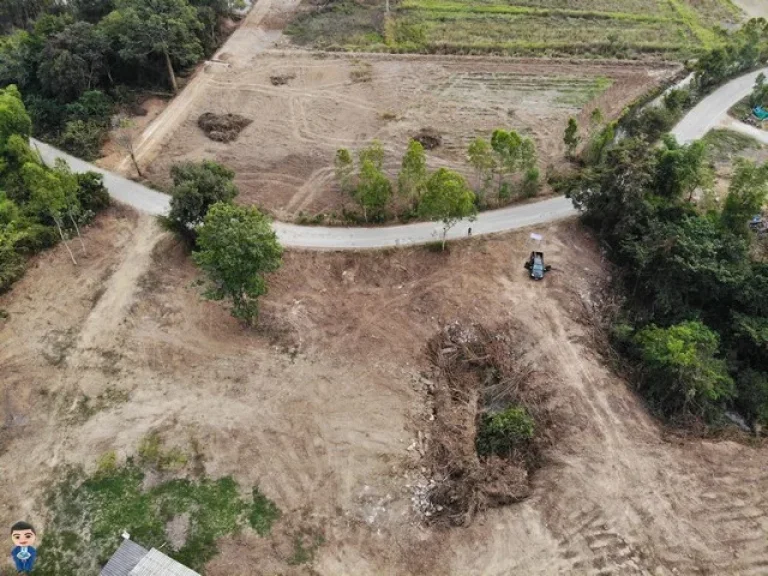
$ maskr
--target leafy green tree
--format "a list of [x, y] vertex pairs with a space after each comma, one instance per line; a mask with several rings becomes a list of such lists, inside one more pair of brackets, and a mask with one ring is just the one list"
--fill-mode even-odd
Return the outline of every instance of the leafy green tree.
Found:
[[192, 255], [197, 265], [206, 272], [211, 285], [205, 296], [217, 300], [226, 298], [232, 301], [232, 314], [251, 326], [258, 317], [258, 298], [267, 292], [265, 275], [278, 269], [281, 264], [282, 249], [272, 228], [270, 220], [255, 207], [243, 207], [224, 202], [219, 202], [210, 207], [198, 232], [197, 249]]
[[475, 169], [478, 179], [482, 182], [481, 194], [484, 196], [492, 182], [497, 169], [497, 165], [493, 149], [488, 141], [482, 138], [476, 138], [469, 146], [467, 155], [469, 163]]
[[598, 106], [590, 113], [590, 126], [592, 130], [593, 130], [599, 126], [604, 122], [604, 119], [602, 111]]
[[20, 92], [14, 84], [0, 90], [0, 153], [4, 150], [7, 144], [9, 138], [15, 135], [25, 139], [30, 138], [32, 125], [23, 103]]
[[99, 28], [86, 22], [78, 22], [67, 27], [62, 31], [48, 39], [43, 50], [37, 73], [44, 92], [64, 102], [70, 102], [77, 99], [86, 91], [99, 85], [102, 77], [107, 73], [107, 58], [109, 54], [109, 41]]
[[739, 391], [737, 404], [741, 413], [745, 415], [749, 420], [763, 427], [768, 426], [768, 373], [749, 369], [740, 374], [737, 380], [737, 386]]
[[382, 170], [385, 154], [383, 147], [380, 141], [374, 139], [371, 144], [366, 148], [359, 151], [359, 160], [361, 167], [367, 160], [378, 170]]
[[335, 176], [343, 194], [351, 194], [354, 190], [352, 179], [353, 177], [354, 165], [352, 157], [348, 149], [339, 149], [336, 153], [334, 161], [335, 171]]
[[202, 46], [196, 34], [201, 29], [196, 10], [185, 0], [115, 0], [116, 9], [105, 18], [102, 23], [109, 35], [116, 39], [120, 47], [119, 54], [124, 60], [144, 63], [149, 55], [157, 55], [163, 59], [167, 72], [170, 85], [174, 92], [178, 91], [174, 64], [181, 67], [192, 65], [203, 56]]
[[69, 4], [72, 8], [78, 20], [82, 20], [94, 24], [98, 23], [101, 19], [108, 15], [114, 8], [114, 2], [111, 0], [70, 0]]
[[401, 170], [398, 176], [398, 191], [401, 196], [410, 200], [414, 206], [416, 206], [423, 192], [424, 186], [427, 176], [426, 156], [422, 144], [415, 140], [411, 140], [402, 160]]
[[66, 242], [63, 232], [64, 218], [68, 216], [74, 221], [74, 216], [79, 210], [79, 203], [77, 199], [77, 180], [71, 173], [63, 162], [59, 161], [54, 170], [48, 169], [38, 163], [28, 162], [22, 168], [21, 173], [24, 183], [30, 191], [29, 209], [40, 218], [47, 218], [54, 223], [65, 246], [74, 264], [76, 264], [75, 258]]
[[720, 415], [724, 403], [735, 395], [734, 383], [728, 372], [724, 361], [716, 357], [719, 345], [718, 335], [701, 322], [689, 321], [666, 328], [662, 328], [652, 325], [638, 332], [635, 339], [646, 370], [644, 385], [647, 390], [647, 396], [656, 409], [669, 417], [682, 414], [690, 414], [711, 419]]
[[611, 122], [602, 129], [592, 135], [582, 154], [585, 161], [590, 164], [597, 164], [603, 160], [607, 151], [614, 142], [615, 136], [616, 122]]
[[664, 146], [658, 152], [657, 183], [657, 190], [659, 194], [668, 198], [678, 199], [684, 197], [690, 202], [694, 193], [698, 189], [709, 190], [714, 184], [714, 174], [712, 168], [707, 159], [707, 149], [703, 142], [697, 141], [687, 145], [679, 145], [673, 136], [669, 135], [664, 138]]
[[370, 159], [361, 154], [361, 165], [357, 189], [355, 193], [355, 197], [363, 210], [364, 218], [367, 222], [369, 217], [378, 218], [382, 216], [384, 211], [392, 196], [392, 187], [390, 181], [377, 165]]
[[36, 82], [36, 70], [39, 60], [39, 54], [42, 48], [39, 39], [24, 30], [16, 30], [13, 34], [0, 38], [0, 85], [16, 85], [22, 89], [26, 89]]
[[507, 131], [502, 129], [498, 129], [493, 132], [491, 139], [491, 145], [496, 157], [496, 167], [498, 179], [498, 190], [500, 199], [509, 194], [509, 184], [506, 180], [506, 176], [511, 176], [521, 171], [530, 169], [534, 167], [536, 158], [535, 147], [531, 139], [522, 137], [514, 130]]
[[476, 212], [475, 203], [475, 196], [462, 176], [445, 168], [440, 168], [431, 175], [426, 184], [426, 188], [419, 205], [419, 212], [421, 216], [427, 219], [443, 221], [442, 247], [444, 251], [448, 231], [461, 219], [473, 216]]
[[537, 195], [541, 188], [540, 173], [539, 169], [535, 167], [527, 169], [524, 175], [522, 185], [522, 196], [525, 198], [531, 198]]
[[209, 209], [213, 204], [230, 202], [238, 195], [238, 190], [234, 182], [235, 173], [230, 169], [213, 161], [206, 160], [198, 163], [188, 162], [174, 165], [171, 169], [171, 176], [174, 184], [171, 193], [170, 209], [168, 218], [173, 227], [177, 232], [190, 239], [194, 239], [197, 228], [202, 224]]
[[563, 140], [566, 148], [568, 158], [573, 158], [576, 149], [580, 141], [580, 138], [578, 134], [578, 126], [575, 118], [570, 117], [565, 131]]
[[749, 160], [737, 159], [733, 174], [721, 216], [721, 222], [725, 228], [738, 235], [745, 236], [749, 233], [748, 222], [754, 215], [759, 214], [765, 202], [768, 191], [768, 163], [759, 166]]

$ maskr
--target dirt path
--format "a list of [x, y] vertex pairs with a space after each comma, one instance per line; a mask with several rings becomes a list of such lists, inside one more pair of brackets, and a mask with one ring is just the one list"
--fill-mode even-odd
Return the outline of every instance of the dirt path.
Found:
[[[215, 62], [209, 61], [202, 65], [180, 93], [168, 106], [144, 131], [134, 144], [136, 160], [142, 165], [149, 164], [165, 142], [169, 139], [187, 118], [190, 108], [197, 100], [208, 82], [219, 73], [231, 68], [241, 68], [251, 65], [253, 57], [272, 46], [282, 35], [282, 31], [272, 29], [272, 22], [280, 18], [285, 18], [298, 7], [300, 0], [257, 0], [255, 5], [237, 29], [211, 59], [221, 61]], [[119, 171], [125, 174], [132, 170], [130, 159], [126, 158], [119, 164]]]

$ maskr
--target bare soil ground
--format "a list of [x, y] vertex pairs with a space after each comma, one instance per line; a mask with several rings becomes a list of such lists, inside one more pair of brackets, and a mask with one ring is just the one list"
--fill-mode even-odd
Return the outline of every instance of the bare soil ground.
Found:
[[[442, 137], [442, 145], [428, 152], [430, 167], [450, 167], [472, 176], [465, 159], [467, 144], [477, 136], [489, 137], [495, 127], [513, 128], [535, 138], [542, 169], [563, 162], [562, 134], [569, 115], [579, 116], [584, 126], [591, 111], [599, 106], [607, 118], [617, 115], [628, 103], [672, 73], [673, 67], [648, 67], [630, 64], [571, 63], [564, 61], [393, 56], [331, 56], [288, 52], [263, 55], [249, 68], [218, 69], [214, 77], [209, 77], [177, 130], [148, 169], [150, 179], [166, 183], [171, 164], [184, 160], [215, 159], [236, 170], [241, 201], [258, 204], [282, 219], [291, 219], [299, 213], [339, 212], [344, 202], [334, 183], [333, 161], [336, 150], [343, 147], [358, 150], [378, 138], [387, 150], [386, 168], [394, 177], [409, 139], [425, 128], [434, 128]], [[206, 112], [240, 114], [254, 121], [231, 143], [212, 142], [196, 125], [197, 117]], [[275, 78], [286, 80], [275, 85]]]
[[[272, 278], [259, 330], [246, 333], [219, 304], [200, 300], [196, 272], [182, 248], [148, 219], [114, 208], [84, 232], [88, 253], [75, 268], [61, 246], [43, 255], [0, 304], [11, 316], [0, 325], [1, 408], [4, 418], [0, 436], [0, 523], [41, 518], [41, 494], [58, 464], [77, 463], [92, 469], [99, 454], [114, 448], [121, 458], [134, 453], [140, 438], [155, 429], [168, 441], [198, 440], [209, 476], [232, 474], [245, 486], [257, 484], [284, 511], [285, 525], [269, 540], [248, 532], [221, 543], [221, 554], [208, 565], [208, 575], [301, 574], [353, 575], [676, 574], [759, 575], [768, 572], [768, 473], [765, 468], [766, 449], [725, 442], [682, 441], [663, 433], [625, 383], [613, 375], [594, 352], [583, 319], [584, 303], [592, 301], [606, 272], [593, 242], [574, 221], [542, 227], [548, 261], [555, 267], [542, 283], [528, 280], [521, 265], [531, 247], [527, 232], [463, 242], [444, 255], [420, 248], [379, 253], [287, 253], [283, 269]], [[532, 496], [523, 503], [481, 514], [469, 528], [443, 530], [423, 527], [410, 508], [422, 478], [419, 441], [428, 443], [431, 423], [424, 379], [426, 342], [444, 326], [453, 322], [520, 325], [533, 345], [529, 359], [545, 366], [556, 407], [568, 432], [545, 455], [546, 463], [533, 477]], [[292, 526], [326, 537], [312, 566], [287, 566], [293, 536]], [[83, 410], [83, 397], [119, 399], [101, 402], [97, 410]]]
[[768, 3], [764, 0], [734, 0], [734, 4], [744, 11], [747, 17], [752, 18], [768, 18]]

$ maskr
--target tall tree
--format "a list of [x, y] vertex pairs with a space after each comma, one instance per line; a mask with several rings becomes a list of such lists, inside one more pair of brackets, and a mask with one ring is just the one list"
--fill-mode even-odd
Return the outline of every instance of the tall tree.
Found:
[[473, 216], [476, 212], [475, 203], [475, 196], [462, 176], [445, 168], [440, 168], [430, 176], [426, 184], [426, 189], [419, 206], [419, 213], [424, 218], [443, 221], [442, 247], [444, 251], [448, 231], [461, 219]]
[[99, 28], [86, 22], [78, 22], [67, 27], [62, 31], [49, 38], [44, 47], [37, 73], [44, 91], [49, 95], [54, 96], [61, 101], [68, 102], [75, 100], [84, 92], [99, 85], [102, 77], [107, 73], [107, 59], [109, 52], [109, 41]]
[[355, 196], [363, 210], [364, 218], [367, 222], [370, 217], [377, 218], [381, 216], [390, 200], [392, 195], [392, 187], [390, 181], [377, 165], [370, 159], [364, 159], [362, 163], [358, 180], [358, 184]]
[[232, 315], [252, 325], [258, 316], [258, 298], [267, 292], [265, 275], [278, 269], [281, 264], [282, 249], [272, 228], [270, 220], [255, 207], [243, 207], [221, 202], [211, 206], [199, 231], [197, 241], [197, 249], [193, 254], [193, 259], [207, 274], [210, 284], [205, 296], [217, 300], [226, 298], [232, 301]]
[[415, 140], [411, 140], [405, 153], [402, 160], [401, 170], [398, 176], [398, 191], [401, 196], [411, 201], [412, 205], [416, 206], [423, 192], [424, 186], [427, 176], [426, 156], [422, 144]]
[[563, 140], [565, 145], [568, 158], [573, 158], [576, 149], [580, 141], [580, 138], [578, 134], [578, 125], [575, 118], [570, 117], [565, 131]]
[[483, 197], [493, 181], [494, 175], [497, 169], [497, 165], [493, 149], [488, 141], [482, 138], [477, 138], [469, 145], [467, 153], [469, 163], [475, 170], [478, 178], [481, 182], [481, 193]]
[[384, 161], [385, 153], [382, 144], [379, 140], [373, 140], [369, 146], [359, 151], [359, 161], [361, 165], [368, 161], [370, 161], [377, 170], [382, 170]]
[[657, 175], [657, 190], [660, 195], [673, 199], [686, 198], [689, 202], [697, 189], [709, 190], [714, 182], [714, 174], [707, 158], [707, 152], [705, 144], [701, 140], [685, 145], [679, 145], [673, 136], [669, 135], [664, 138], [664, 146], [657, 153], [658, 160]]
[[202, 46], [196, 34], [200, 28], [196, 10], [185, 0], [116, 0], [116, 9], [103, 20], [103, 24], [110, 35], [117, 39], [120, 47], [119, 54], [123, 59], [143, 62], [151, 55], [159, 55], [163, 60], [167, 71], [169, 82], [175, 93], [178, 89], [174, 64], [184, 67], [193, 64], [203, 56]]
[[338, 150], [337, 150], [334, 161], [335, 172], [335, 176], [343, 194], [351, 194], [353, 191], [352, 176], [353, 178], [354, 165], [352, 157], [348, 149], [343, 148]]

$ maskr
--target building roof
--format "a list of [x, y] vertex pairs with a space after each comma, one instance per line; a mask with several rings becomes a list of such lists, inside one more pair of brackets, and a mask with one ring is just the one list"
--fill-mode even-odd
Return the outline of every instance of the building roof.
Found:
[[147, 555], [149, 551], [136, 543], [128, 539], [124, 539], [121, 545], [101, 571], [99, 576], [128, 576], [137, 564]]
[[199, 574], [172, 559], [153, 548], [148, 552], [130, 572], [128, 576], [200, 576]]
[[120, 546], [101, 571], [99, 576], [200, 576], [199, 574], [168, 557], [156, 549], [147, 550], [129, 539], [125, 539]]

